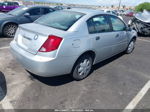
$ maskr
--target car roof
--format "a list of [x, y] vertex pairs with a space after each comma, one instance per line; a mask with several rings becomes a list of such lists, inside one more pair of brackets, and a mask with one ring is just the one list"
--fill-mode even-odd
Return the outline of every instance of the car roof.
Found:
[[53, 8], [49, 6], [45, 6], [35, 5], [29, 5], [27, 6], [22, 6], [20, 7], [32, 8], [44, 7], [47, 8]]
[[7, 1], [2, 2], [5, 3], [17, 3], [19, 2]]
[[100, 14], [106, 14], [104, 11], [95, 9], [91, 9], [81, 8], [72, 8], [70, 9], [65, 9], [65, 10], [77, 12], [83, 13], [87, 15], [91, 15]]

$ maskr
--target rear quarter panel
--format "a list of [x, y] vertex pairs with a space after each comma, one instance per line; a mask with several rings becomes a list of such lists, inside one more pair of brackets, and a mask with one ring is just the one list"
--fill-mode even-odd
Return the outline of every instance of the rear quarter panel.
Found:
[[63, 41], [58, 52], [58, 55], [56, 56], [61, 57], [71, 57], [73, 58], [72, 62], [69, 63], [71, 63], [71, 67], [73, 67], [74, 64], [81, 55], [87, 51], [88, 51], [92, 50], [93, 52], [92, 45], [92, 41], [90, 37], [89, 39], [89, 36], [87, 28], [86, 22], [81, 23], [83, 24], [78, 24], [78, 27], [77, 25], [75, 29], [74, 27], [74, 31], [68, 31], [68, 36], [67, 34]]
[[60, 51], [59, 51], [61, 56], [72, 56], [70, 55], [76, 56], [80, 56], [80, 55], [88, 50], [91, 50], [91, 45], [92, 47], [88, 32], [86, 21], [83, 19], [77, 22], [67, 31], [66, 30], [67, 34], [66, 32], [67, 35], [64, 38], [64, 40], [61, 47]]

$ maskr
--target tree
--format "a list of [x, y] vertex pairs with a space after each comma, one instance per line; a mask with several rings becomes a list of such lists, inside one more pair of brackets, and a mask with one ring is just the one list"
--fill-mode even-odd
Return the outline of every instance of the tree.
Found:
[[150, 11], [150, 3], [148, 2], [144, 2], [146, 3], [142, 3], [135, 7], [135, 10], [138, 12], [142, 12], [144, 10]]

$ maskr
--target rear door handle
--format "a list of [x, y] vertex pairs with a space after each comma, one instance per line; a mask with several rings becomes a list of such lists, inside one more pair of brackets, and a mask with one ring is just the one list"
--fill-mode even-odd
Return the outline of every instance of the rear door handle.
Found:
[[97, 35], [96, 40], [100, 40], [100, 37], [98, 36]]

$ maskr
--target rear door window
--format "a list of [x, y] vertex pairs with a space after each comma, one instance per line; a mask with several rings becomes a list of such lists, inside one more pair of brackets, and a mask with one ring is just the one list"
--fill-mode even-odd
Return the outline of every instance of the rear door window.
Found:
[[42, 17], [35, 21], [35, 23], [47, 26], [58, 29], [66, 31], [67, 30], [77, 21], [83, 16], [85, 15], [82, 13], [70, 11], [55, 11], [53, 12], [48, 14]]

